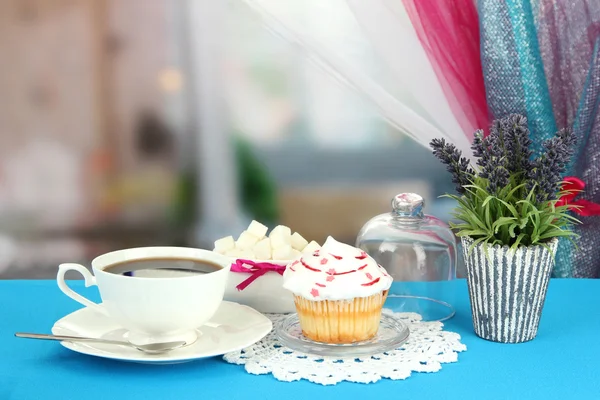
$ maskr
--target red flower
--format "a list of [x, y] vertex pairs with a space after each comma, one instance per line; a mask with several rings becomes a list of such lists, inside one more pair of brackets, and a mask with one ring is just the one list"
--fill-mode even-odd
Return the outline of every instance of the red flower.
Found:
[[587, 216], [600, 215], [600, 204], [594, 203], [590, 201], [582, 199], [576, 200], [575, 199], [578, 195], [585, 187], [585, 183], [580, 179], [576, 177], [565, 177], [562, 189], [563, 191], [568, 192], [559, 198], [556, 204], [558, 206], [575, 206], [570, 208], [576, 213], [582, 216]]

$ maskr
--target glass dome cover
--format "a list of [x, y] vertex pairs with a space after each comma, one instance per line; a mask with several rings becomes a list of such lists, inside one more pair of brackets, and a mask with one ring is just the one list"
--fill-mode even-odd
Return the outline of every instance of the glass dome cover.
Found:
[[392, 211], [377, 216], [368, 221], [359, 232], [355, 245], [366, 252], [385, 268], [394, 279], [394, 283], [390, 289], [386, 306], [397, 312], [414, 312], [420, 314], [424, 321], [444, 321], [454, 316], [454, 286], [451, 281], [456, 280], [456, 269], [457, 253], [455, 236], [446, 223], [435, 217], [424, 214], [424, 200], [420, 195], [413, 193], [400, 193], [392, 199]]

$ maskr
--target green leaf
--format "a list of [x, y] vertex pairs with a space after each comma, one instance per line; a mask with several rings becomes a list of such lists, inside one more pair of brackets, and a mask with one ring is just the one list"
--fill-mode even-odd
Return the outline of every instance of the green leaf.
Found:
[[489, 237], [482, 237], [484, 238], [479, 238], [475, 240], [474, 241], [469, 247], [468, 251], [468, 255], [469, 257], [471, 253], [474, 248], [479, 244], [489, 239]]
[[492, 227], [494, 232], [497, 233], [500, 227], [516, 220], [516, 218], [512, 217], [500, 217], [494, 222]]
[[455, 234], [459, 237], [470, 236], [484, 236], [488, 235], [488, 233], [482, 230], [462, 230]]
[[557, 218], [556, 217], [553, 213], [549, 215], [543, 219], [542, 218], [540, 230], [544, 230], [547, 229], [548, 226], [552, 225], [552, 221]]
[[517, 249], [520, 243], [525, 236], [525, 235], [526, 234], [522, 233], [518, 235], [516, 241], [515, 239], [515, 243], [511, 246], [511, 248], [513, 251]]
[[[492, 224], [489, 206], [487, 203], [485, 207], [483, 207], [484, 211], [486, 227], [491, 228], [493, 224]], [[491, 229], [492, 231], [493, 233], [493, 229]]]
[[[474, 197], [475, 201], [476, 200], [484, 201], [489, 195], [489, 194], [485, 188], [487, 187], [487, 180], [485, 180], [485, 181], [482, 185], [476, 184], [478, 185], [472, 184], [474, 185], [464, 185], [463, 188]], [[471, 190], [474, 189], [476, 190]]]
[[532, 209], [532, 210], [528, 215], [529, 219], [532, 221], [533, 227], [533, 231], [531, 235], [531, 239], [532, 243], [536, 243], [539, 239], [540, 231], [540, 222], [539, 211], [534, 207], [536, 206], [531, 205]]
[[528, 218], [529, 214], [528, 208], [533, 206], [529, 201], [525, 200], [521, 200], [516, 202], [517, 203], [515, 204], [522, 205], [521, 212], [521, 214], [520, 214], [522, 218]]
[[582, 223], [581, 220], [566, 213], [564, 213], [560, 215], [561, 220], [563, 218], [572, 222], [576, 224], [580, 224]]
[[467, 199], [463, 197], [459, 197], [454, 195], [447, 195], [449, 196], [445, 196], [453, 199], [458, 202], [459, 207], [463, 209], [469, 209], [472, 207], [471, 206]]
[[577, 236], [577, 234], [571, 231], [567, 230], [552, 230], [552, 231], [540, 236], [538, 240], [544, 240], [556, 237], [570, 237]]
[[482, 204], [482, 207], [485, 207], [489, 202], [490, 201], [495, 198], [493, 197], [495, 196], [488, 196], [484, 201]]
[[526, 184], [524, 183], [522, 183], [512, 189], [505, 197], [506, 198], [511, 198], [514, 194], [515, 192], [524, 187], [525, 187]]
[[464, 210], [468, 215], [468, 220], [465, 220], [465, 222], [469, 222], [477, 226], [486, 231], [488, 231], [488, 229], [484, 223], [473, 211], [464, 209], [466, 210]]
[[529, 220], [527, 216], [525, 217], [520, 219], [519, 222], [519, 228], [522, 230], [526, 228], [527, 226], [528, 220]]
[[483, 244], [482, 245], [485, 256], [489, 263], [493, 262], [492, 261], [489, 254], [489, 249], [488, 242], [483, 242]]
[[509, 226], [509, 234], [511, 238], [515, 238], [515, 228], [519, 226], [518, 225], [517, 223], [514, 223]]
[[487, 242], [492, 245], [496, 245], [496, 244], [501, 246], [505, 243], [499, 238], [493, 237], [495, 238], [491, 238], [490, 242]]
[[449, 223], [452, 229], [461, 230], [461, 231], [468, 230], [473, 228], [471, 224], [464, 223], [458, 224], [456, 224], [451, 222]]
[[526, 199], [530, 204], [532, 200], [535, 192], [536, 186], [537, 188], [537, 183], [534, 183], [534, 184], [527, 197], [526, 198]]
[[514, 206], [505, 201], [501, 199], [496, 197], [496, 199], [504, 205], [512, 214], [515, 218], [519, 218], [521, 217], [520, 215]]

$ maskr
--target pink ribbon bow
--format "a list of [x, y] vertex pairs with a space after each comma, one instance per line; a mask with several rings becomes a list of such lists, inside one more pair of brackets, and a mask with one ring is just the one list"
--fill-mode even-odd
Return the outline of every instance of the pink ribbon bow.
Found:
[[231, 265], [231, 271], [241, 273], [250, 273], [251, 275], [245, 280], [235, 287], [237, 290], [242, 291], [254, 281], [265, 274], [270, 271], [277, 272], [282, 276], [286, 268], [286, 265], [281, 265], [263, 262], [256, 262], [249, 260], [237, 259], [235, 263]]

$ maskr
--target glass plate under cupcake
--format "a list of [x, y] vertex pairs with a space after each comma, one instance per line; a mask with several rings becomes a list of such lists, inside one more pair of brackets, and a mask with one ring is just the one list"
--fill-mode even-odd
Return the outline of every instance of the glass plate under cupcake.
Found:
[[280, 324], [276, 325], [275, 332], [277, 337], [281, 344], [295, 351], [314, 355], [343, 358], [348, 357], [353, 357], [370, 356], [399, 348], [402, 344], [406, 342], [410, 334], [408, 326], [403, 322], [389, 315], [382, 314], [379, 330], [374, 338], [364, 341], [347, 344], [333, 344], [314, 341], [304, 336], [301, 329], [299, 319], [297, 314], [291, 314]]

